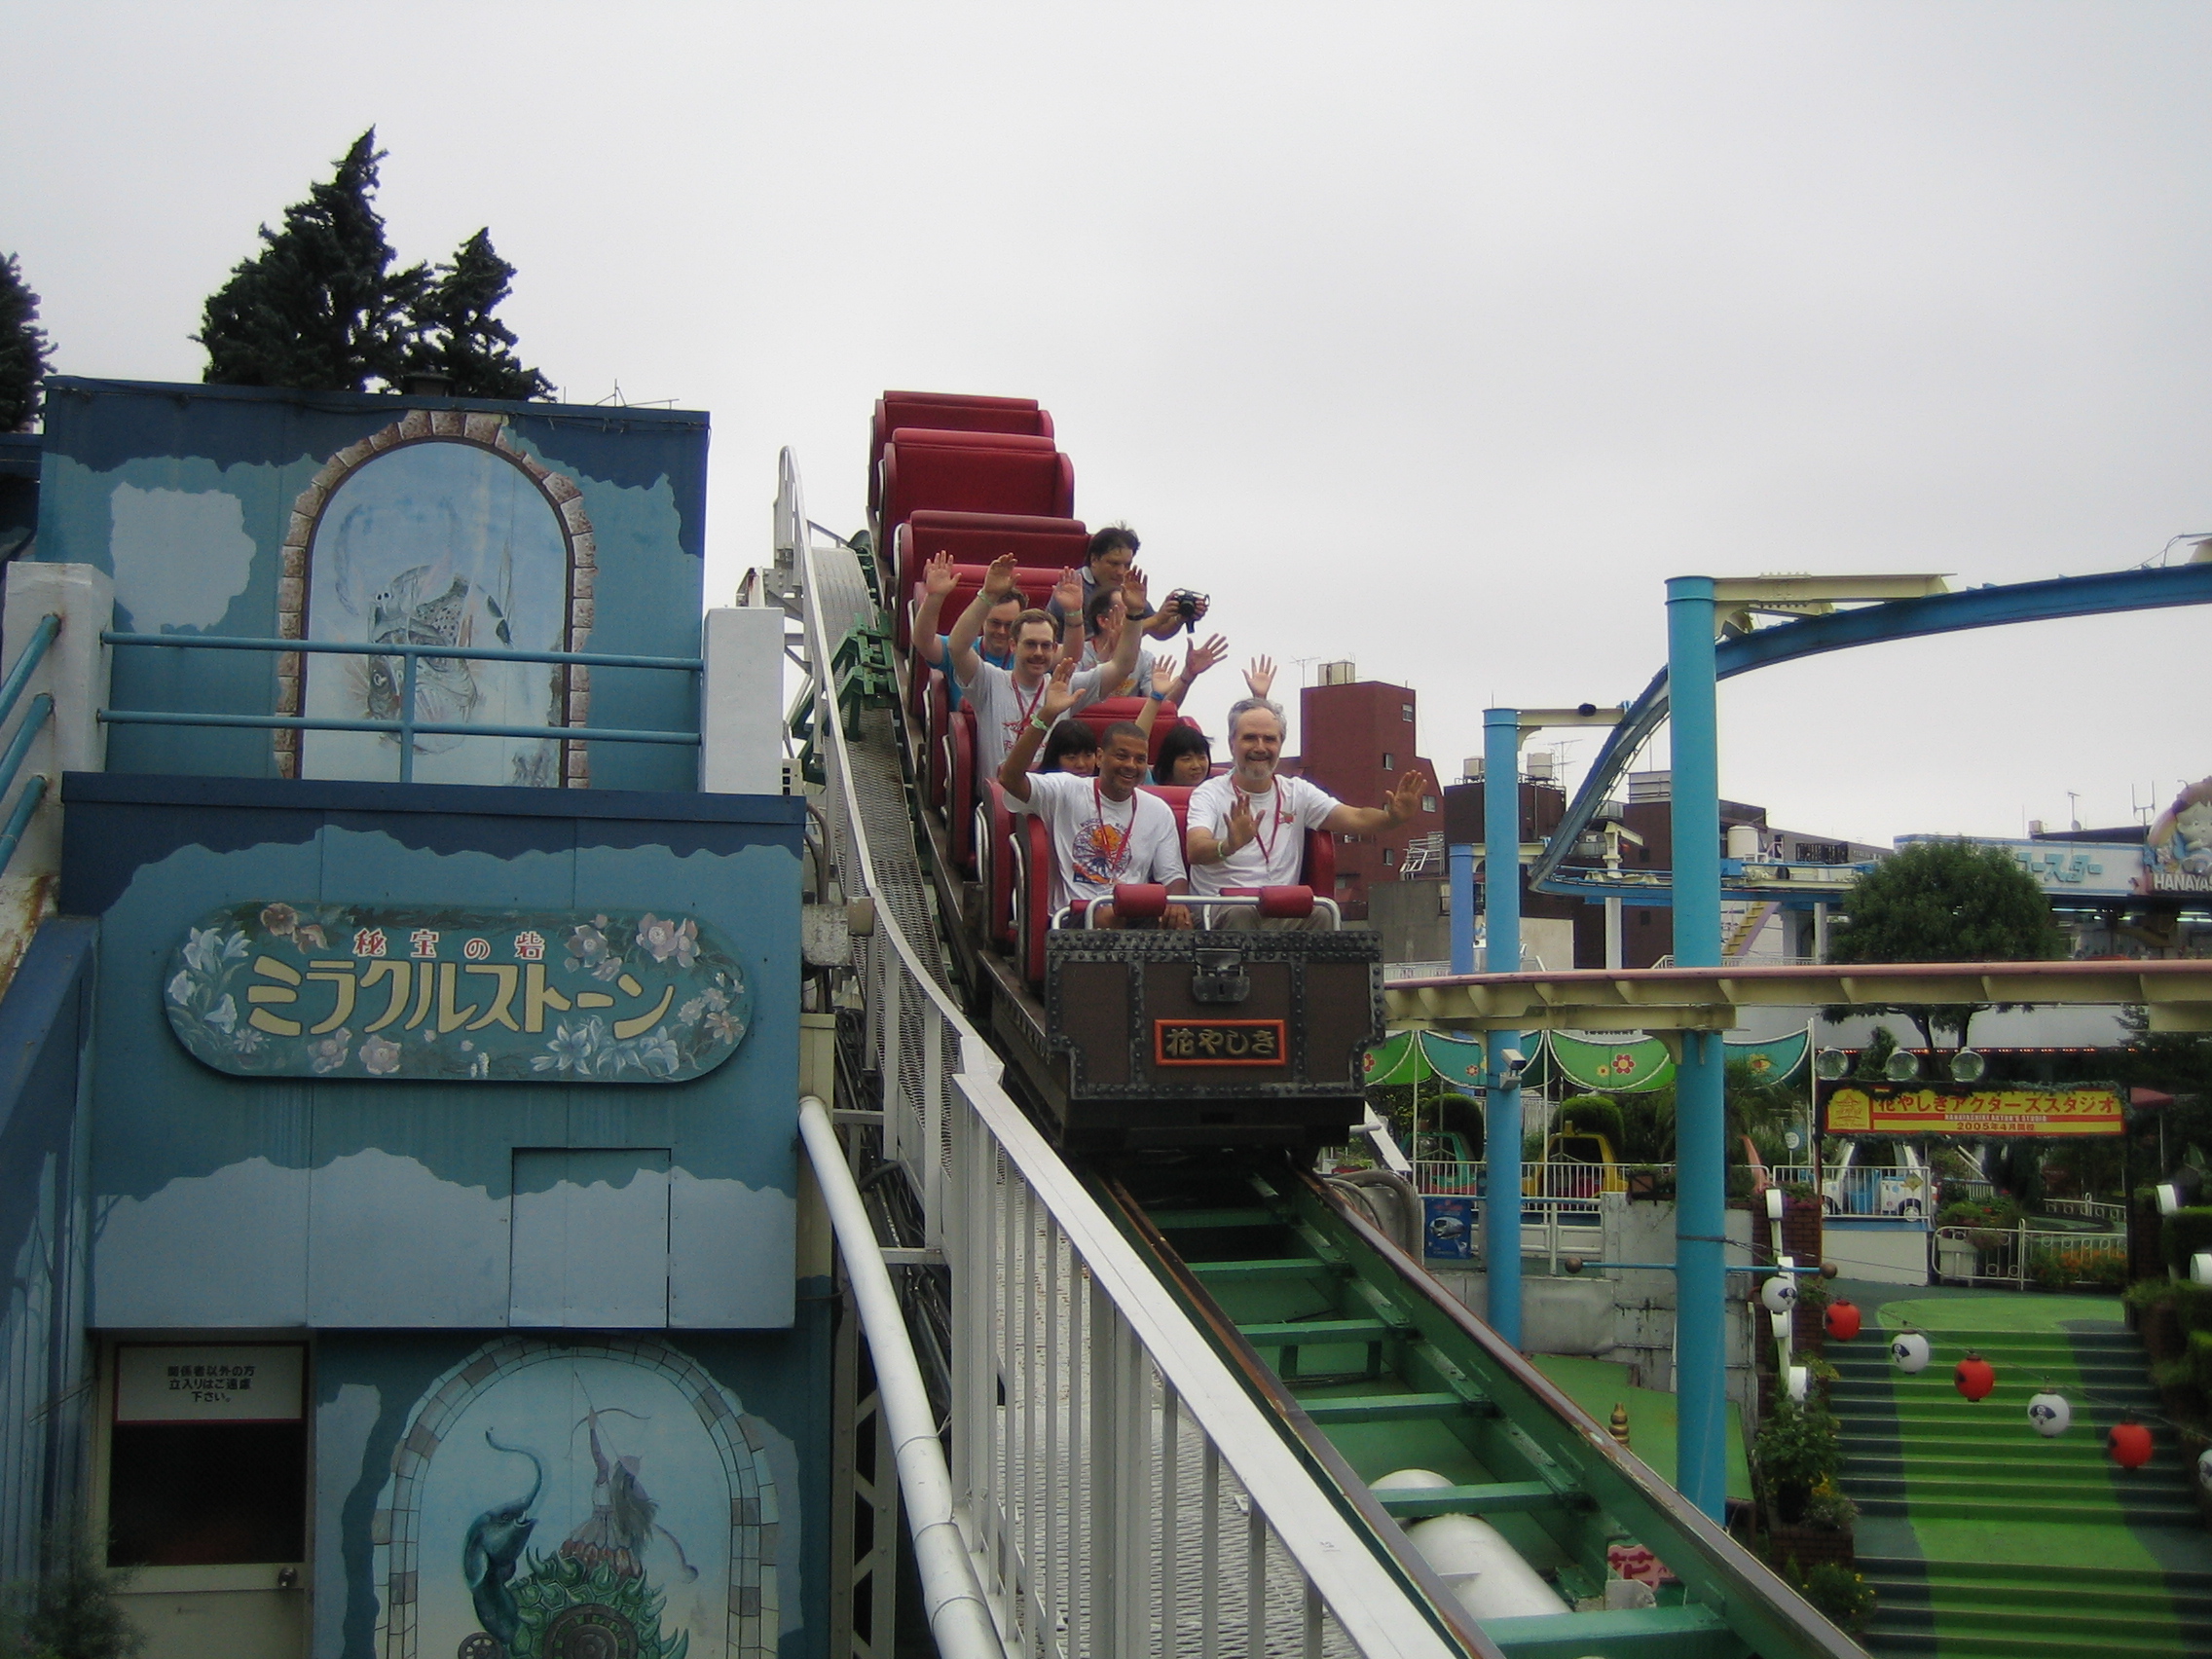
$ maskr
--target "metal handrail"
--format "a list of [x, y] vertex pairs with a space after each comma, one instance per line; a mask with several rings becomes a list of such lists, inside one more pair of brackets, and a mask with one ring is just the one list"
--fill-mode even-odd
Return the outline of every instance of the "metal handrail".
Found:
[[13, 668], [0, 684], [0, 724], [4, 724], [25, 688], [32, 675], [43, 660], [59, 632], [62, 618], [56, 612], [48, 612], [39, 621]]
[[[0, 684], [0, 725], [8, 719], [61, 629], [61, 616], [55, 611], [41, 616], [14, 665]], [[0, 799], [13, 788], [36, 736], [54, 718], [55, 700], [51, 693], [42, 691], [35, 697], [0, 760]], [[0, 873], [6, 870], [31, 820], [52, 786], [49, 778], [41, 773], [30, 778], [0, 830]]]
[[923, 1377], [904, 1326], [900, 1301], [875, 1240], [870, 1219], [823, 1101], [808, 1095], [799, 1101], [799, 1132], [847, 1265], [848, 1276], [874, 1362], [877, 1389], [893, 1446], [933, 1637], [943, 1659], [1004, 1659], [1004, 1651], [954, 1517], [951, 1480]]
[[415, 739], [425, 734], [701, 746], [701, 733], [582, 726], [528, 726], [419, 721], [414, 718], [421, 659], [543, 663], [700, 673], [703, 657], [669, 657], [623, 653], [524, 650], [398, 643], [377, 644], [223, 636], [186, 636], [103, 630], [99, 640], [111, 645], [388, 657], [403, 659], [399, 720], [351, 720], [303, 716], [218, 715], [103, 708], [96, 718], [104, 723], [227, 728], [283, 729], [378, 733], [399, 736], [399, 783], [413, 783]]
[[[873, 931], [855, 940], [866, 1063], [882, 1078], [885, 1157], [903, 1167], [924, 1210], [926, 1241], [942, 1248], [952, 1279], [952, 1510], [1004, 1641], [1023, 1652], [1143, 1652], [1151, 1620], [1172, 1630], [1180, 1593], [1194, 1597], [1212, 1651], [1284, 1650], [1321, 1651], [1325, 1615], [1363, 1655], [1443, 1656], [1456, 1650], [1349, 1523], [1101, 1207], [1005, 1092], [1000, 1059], [940, 984], [886, 904], [876, 904]], [[823, 587], [790, 452], [781, 457], [776, 532], [802, 579], [833, 853], [848, 898], [873, 892], [866, 830], [851, 803], [852, 758], [841, 721], [829, 717], [830, 647], [817, 603]], [[1178, 1545], [1180, 1514], [1198, 1508], [1200, 1546]], [[1217, 1630], [1233, 1611], [1241, 1578], [1247, 1630]], [[839, 1235], [849, 1261], [868, 1245]], [[1275, 1594], [1288, 1569], [1298, 1595]]]

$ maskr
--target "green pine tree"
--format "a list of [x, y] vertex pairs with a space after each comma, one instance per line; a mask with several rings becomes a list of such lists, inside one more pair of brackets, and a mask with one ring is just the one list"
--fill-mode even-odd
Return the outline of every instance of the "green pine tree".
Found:
[[407, 366], [413, 371], [439, 373], [450, 378], [454, 396], [520, 401], [552, 396], [554, 387], [538, 370], [523, 364], [513, 350], [517, 337], [493, 313], [510, 292], [514, 267], [498, 254], [485, 228], [478, 231], [458, 248], [453, 264], [438, 266], [435, 279], [427, 285], [413, 314], [418, 336]]
[[37, 325], [41, 297], [23, 282], [16, 254], [0, 255], [0, 431], [28, 429], [41, 402], [40, 384], [51, 360], [51, 347], [44, 330]]
[[230, 279], [205, 302], [203, 331], [192, 337], [209, 352], [203, 381], [214, 384], [360, 391], [373, 381], [395, 387], [416, 336], [413, 316], [430, 277], [423, 264], [393, 270], [394, 256], [372, 202], [381, 159], [373, 127], [353, 143], [329, 181], [313, 185], [308, 200], [286, 208], [282, 230], [259, 229], [264, 250], [237, 265]]

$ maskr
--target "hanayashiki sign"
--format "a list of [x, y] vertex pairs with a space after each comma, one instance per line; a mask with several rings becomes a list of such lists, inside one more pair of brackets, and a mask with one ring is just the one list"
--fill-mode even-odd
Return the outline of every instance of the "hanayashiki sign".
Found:
[[742, 969], [719, 940], [691, 917], [629, 911], [587, 915], [330, 906], [256, 901], [218, 910], [188, 930], [164, 975], [164, 1002], [173, 1032], [195, 1058], [232, 1076], [402, 1080], [674, 1083], [701, 1076], [728, 1058], [745, 1037], [753, 1011]]

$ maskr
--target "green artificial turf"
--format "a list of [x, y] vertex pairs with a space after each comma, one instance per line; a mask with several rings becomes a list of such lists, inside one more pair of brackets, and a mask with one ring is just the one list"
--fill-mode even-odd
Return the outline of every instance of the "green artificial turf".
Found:
[[2059, 1333], [2103, 1324], [2118, 1329], [2122, 1323], [2122, 1308], [2118, 1298], [1997, 1291], [1949, 1295], [1884, 1302], [1877, 1310], [1881, 1325], [1888, 1330], [1909, 1325], [1930, 1333], [1958, 1330]]
[[[1677, 1406], [1673, 1393], [1628, 1385], [1626, 1365], [1590, 1358], [1537, 1355], [1530, 1362], [1601, 1424], [1608, 1423], [1615, 1403], [1626, 1405], [1630, 1418], [1631, 1450], [1672, 1486], [1676, 1481]], [[1728, 1436], [1726, 1492], [1729, 1497], [1748, 1500], [1751, 1492], [1739, 1417], [1732, 1409], [1727, 1416]]]

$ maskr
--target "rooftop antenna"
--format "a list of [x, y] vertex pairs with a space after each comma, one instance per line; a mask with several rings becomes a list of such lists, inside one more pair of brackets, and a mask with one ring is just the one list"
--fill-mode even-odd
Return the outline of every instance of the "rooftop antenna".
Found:
[[2072, 831], [2080, 831], [2083, 828], [2079, 815], [2078, 803], [2082, 793], [2070, 790], [2065, 792], [2070, 801], [2070, 823]]

